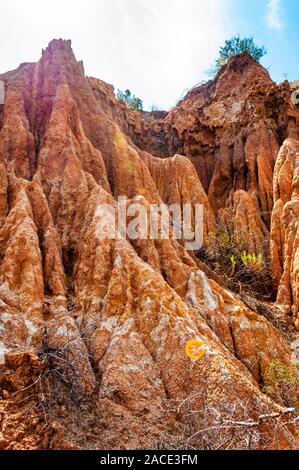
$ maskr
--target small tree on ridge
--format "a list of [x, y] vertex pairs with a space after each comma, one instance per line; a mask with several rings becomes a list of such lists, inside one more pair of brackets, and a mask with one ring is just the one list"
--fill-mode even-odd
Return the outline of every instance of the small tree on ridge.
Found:
[[124, 92], [118, 89], [117, 91], [117, 95], [116, 96], [118, 100], [123, 102], [131, 109], [142, 111], [143, 109], [143, 104], [142, 100], [134, 95], [132, 95], [131, 91], [127, 88]]
[[267, 51], [265, 47], [263, 46], [260, 47], [256, 45], [252, 36], [242, 38], [238, 35], [226, 40], [224, 46], [220, 47], [219, 56], [215, 62], [215, 64], [211, 71], [210, 70], [211, 75], [216, 75], [222, 66], [226, 65], [231, 57], [238, 55], [244, 52], [246, 52], [252, 56], [255, 60], [259, 62], [264, 55], [266, 55]]

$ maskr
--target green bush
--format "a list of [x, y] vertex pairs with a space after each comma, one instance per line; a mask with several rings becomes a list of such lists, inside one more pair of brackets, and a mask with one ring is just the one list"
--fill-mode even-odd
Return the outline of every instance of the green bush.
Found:
[[142, 100], [134, 95], [132, 95], [131, 91], [127, 89], [124, 92], [118, 89], [117, 91], [117, 95], [116, 96], [118, 100], [123, 102], [131, 109], [142, 111], [143, 109], [143, 104]]
[[261, 253], [255, 254], [257, 253], [249, 253], [245, 250], [243, 250], [240, 256], [241, 261], [244, 267], [247, 268], [252, 271], [257, 271], [261, 272], [263, 268], [263, 254]]
[[259, 62], [264, 55], [266, 55], [267, 51], [265, 47], [263, 46], [260, 47], [256, 45], [252, 36], [242, 38], [238, 35], [226, 40], [224, 46], [220, 47], [219, 56], [215, 62], [214, 67], [209, 71], [212, 76], [216, 75], [221, 68], [226, 64], [231, 57], [238, 55], [244, 52], [246, 52], [252, 56], [255, 60]]

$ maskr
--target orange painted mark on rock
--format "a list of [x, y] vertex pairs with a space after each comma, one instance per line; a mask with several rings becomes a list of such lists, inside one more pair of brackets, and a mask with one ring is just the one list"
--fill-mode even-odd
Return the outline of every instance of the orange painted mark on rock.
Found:
[[186, 355], [192, 360], [196, 360], [200, 359], [204, 357], [207, 349], [203, 342], [199, 339], [195, 338], [188, 342], [185, 348]]

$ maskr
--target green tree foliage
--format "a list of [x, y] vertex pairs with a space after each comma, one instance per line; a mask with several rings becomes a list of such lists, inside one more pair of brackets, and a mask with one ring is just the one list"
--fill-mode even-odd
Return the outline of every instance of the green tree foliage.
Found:
[[228, 60], [232, 57], [240, 54], [246, 52], [252, 56], [255, 60], [259, 62], [264, 55], [266, 55], [267, 51], [265, 47], [263, 46], [260, 47], [256, 45], [252, 36], [241, 38], [239, 35], [226, 40], [224, 46], [220, 47], [219, 56], [215, 63], [215, 64], [210, 72], [213, 76], [220, 70], [223, 65], [227, 64]]
[[118, 89], [117, 91], [117, 95], [116, 95], [118, 100], [123, 102], [131, 109], [137, 110], [139, 111], [143, 110], [143, 103], [141, 99], [132, 94], [130, 90], [126, 89], [124, 92]]

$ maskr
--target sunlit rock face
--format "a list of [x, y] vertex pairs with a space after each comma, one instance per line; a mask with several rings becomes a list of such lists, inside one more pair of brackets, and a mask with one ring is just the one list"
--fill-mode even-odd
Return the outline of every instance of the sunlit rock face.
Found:
[[[285, 407], [296, 404], [294, 392], [287, 404], [282, 397], [271, 397], [264, 393], [263, 377], [272, 361], [290, 364], [291, 348], [285, 335], [263, 316], [210, 276], [204, 265], [176, 239], [138, 240], [99, 237], [99, 227], [112, 225], [112, 213], [102, 208], [108, 206], [117, 209], [117, 198], [127, 196], [128, 204], [139, 202], [148, 210], [149, 204], [202, 204], [204, 208], [203, 236], [205, 245], [209, 243], [209, 235], [215, 231], [219, 215], [233, 214], [235, 231], [239, 231], [243, 221], [248, 227], [247, 238], [256, 251], [269, 232], [273, 203], [272, 227], [273, 279], [278, 291], [278, 301], [288, 306], [298, 319], [298, 187], [298, 143], [293, 139], [298, 126], [296, 107], [290, 104], [288, 84], [276, 86], [262, 68], [245, 55], [231, 61], [215, 80], [193, 91], [169, 113], [140, 113], [129, 110], [115, 99], [112, 87], [98, 80], [85, 77], [82, 63], [75, 60], [70, 41], [54, 40], [43, 53], [39, 63], [22, 65], [16, 70], [0, 76], [5, 83], [5, 105], [0, 106], [0, 406], [0, 449], [122, 449], [195, 447], [201, 449], [231, 448], [288, 449], [296, 447], [296, 430], [292, 420], [295, 411]], [[206, 347], [206, 354], [199, 361], [192, 361], [185, 353], [186, 343], [199, 337]], [[240, 423], [228, 434], [227, 422]], [[291, 132], [293, 137], [285, 142], [277, 158], [280, 145]]]
[[278, 287], [278, 293], [277, 302], [285, 307], [287, 313], [292, 313], [297, 329], [299, 329], [299, 140], [287, 139], [284, 143], [279, 153], [276, 163], [274, 174], [274, 197], [275, 203], [272, 215], [271, 240], [272, 262], [273, 280], [275, 287]]
[[[298, 123], [299, 117], [298, 106], [293, 98], [296, 82], [291, 85], [286, 82], [280, 85], [274, 83], [265, 69], [247, 54], [244, 53], [234, 58], [220, 71], [215, 79], [193, 89], [168, 114], [129, 112], [129, 118], [123, 116], [118, 106], [114, 114], [116, 119], [139, 147], [161, 157], [172, 156], [177, 153], [187, 156], [194, 165], [216, 216], [224, 207], [234, 210], [236, 203], [234, 196], [235, 191], [244, 191], [248, 193], [247, 204], [242, 204], [242, 214], [246, 220], [246, 213], [255, 207], [258, 229], [264, 231], [270, 229], [271, 212], [273, 208], [273, 171], [280, 146], [287, 137], [298, 138]], [[238, 204], [239, 215], [241, 210], [241, 205]]]

